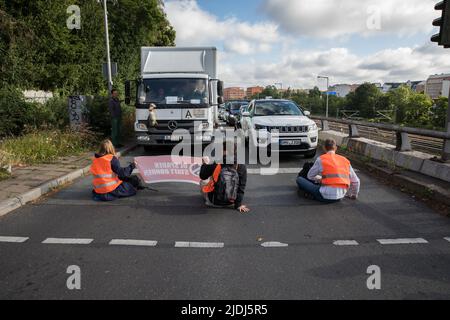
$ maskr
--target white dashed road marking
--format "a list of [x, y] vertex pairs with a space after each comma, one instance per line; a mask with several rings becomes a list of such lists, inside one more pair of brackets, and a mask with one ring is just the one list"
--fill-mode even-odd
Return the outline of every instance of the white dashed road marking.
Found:
[[447, 240], [446, 241], [450, 242], [450, 237], [447, 237], [443, 239]]
[[87, 245], [92, 243], [93, 241], [93, 239], [84, 239], [66, 238], [48, 238], [41, 243], [46, 244], [74, 244]]
[[247, 173], [253, 175], [265, 175], [284, 174], [297, 174], [300, 172], [301, 168], [262, 168], [260, 169], [249, 169], [248, 168]]
[[333, 245], [338, 246], [357, 246], [360, 244], [357, 241], [353, 240], [340, 240], [333, 242]]
[[415, 239], [379, 239], [377, 240], [380, 244], [385, 245], [389, 245], [408, 244], [426, 244], [429, 242], [428, 241], [422, 238], [417, 238]]
[[28, 240], [30, 238], [26, 237], [12, 237], [0, 236], [0, 242], [15, 243], [22, 243]]
[[263, 247], [288, 247], [288, 244], [283, 243], [279, 242], [265, 242], [260, 245]]
[[178, 248], [222, 248], [224, 247], [224, 243], [220, 243], [202, 242], [175, 242], [175, 247]]
[[143, 246], [154, 247], [156, 246], [158, 242], [157, 241], [141, 240], [121, 239], [114, 239], [110, 241], [109, 245], [113, 245], [130, 246]]

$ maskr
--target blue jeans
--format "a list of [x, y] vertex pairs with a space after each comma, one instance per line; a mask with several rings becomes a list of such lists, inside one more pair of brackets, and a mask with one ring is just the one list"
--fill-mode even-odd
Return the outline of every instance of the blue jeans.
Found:
[[320, 189], [321, 185], [317, 184], [315, 184], [312, 182], [302, 177], [298, 177], [300, 178], [297, 178], [297, 184], [299, 188], [300, 189], [312, 195], [313, 196], [315, 200], [320, 201], [320, 202], [329, 204], [338, 202], [341, 200], [329, 200], [324, 198], [320, 192]]

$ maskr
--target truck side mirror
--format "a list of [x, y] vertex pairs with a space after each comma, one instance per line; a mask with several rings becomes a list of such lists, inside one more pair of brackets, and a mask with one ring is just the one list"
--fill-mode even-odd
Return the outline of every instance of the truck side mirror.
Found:
[[223, 81], [218, 81], [217, 84], [217, 88], [218, 96], [223, 97], [224, 95], [223, 88], [224, 84]]
[[131, 103], [131, 83], [128, 79], [125, 83], [125, 103], [126, 105], [130, 105]]
[[224, 98], [221, 96], [219, 96], [218, 99], [218, 104], [220, 105], [224, 104]]

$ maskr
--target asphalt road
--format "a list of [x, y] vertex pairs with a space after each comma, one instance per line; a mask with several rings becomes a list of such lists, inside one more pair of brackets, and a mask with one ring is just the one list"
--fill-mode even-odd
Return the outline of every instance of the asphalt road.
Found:
[[[154, 186], [159, 192], [143, 191], [137, 197], [109, 203], [92, 202], [90, 196], [90, 178], [82, 179], [36, 204], [26, 206], [0, 219], [0, 299], [7, 299], [437, 299], [450, 299], [450, 241], [450, 221], [438, 215], [414, 199], [359, 172], [362, 183], [362, 190], [358, 201], [345, 200], [337, 205], [322, 205], [303, 198], [296, 189], [294, 173], [269, 176], [249, 175], [245, 203], [253, 210], [247, 215], [232, 210], [210, 209], [204, 206], [197, 187], [192, 185], [164, 184]], [[69, 276], [66, 271], [70, 265], [79, 266], [81, 271], [81, 290], [69, 290], [65, 284]], [[367, 269], [371, 264], [381, 268], [381, 290], [369, 290], [366, 283], [369, 276]], [[283, 168], [300, 168], [305, 160], [300, 156], [288, 156], [281, 159]], [[54, 244], [42, 243], [49, 238], [91, 239], [85, 244]], [[112, 239], [147, 240], [146, 246], [110, 245]], [[1, 237], [23, 237], [22, 242], [2, 242]], [[138, 149], [121, 161], [131, 161], [132, 157], [145, 154], [143, 150]], [[203, 247], [186, 249], [180, 241]], [[336, 245], [343, 240], [352, 240], [351, 245]], [[389, 244], [411, 238], [408, 244]], [[275, 247], [262, 247], [273, 242], [277, 243]], [[382, 239], [392, 241], [380, 243]]]

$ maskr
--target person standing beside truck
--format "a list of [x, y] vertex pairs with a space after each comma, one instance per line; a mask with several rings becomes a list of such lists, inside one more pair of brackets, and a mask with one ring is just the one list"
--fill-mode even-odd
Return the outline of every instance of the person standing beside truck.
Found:
[[111, 92], [111, 96], [109, 100], [109, 104], [108, 105], [111, 117], [111, 137], [114, 147], [119, 148], [124, 146], [120, 144], [121, 137], [122, 113], [121, 103], [118, 96], [118, 90], [114, 89]]

